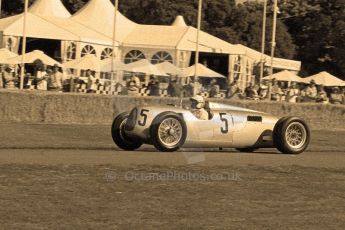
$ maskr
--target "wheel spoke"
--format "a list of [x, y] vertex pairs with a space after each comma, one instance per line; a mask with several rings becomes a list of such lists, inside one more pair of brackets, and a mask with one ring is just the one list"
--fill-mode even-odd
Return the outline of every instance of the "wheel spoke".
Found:
[[177, 120], [174, 118], [168, 118], [164, 120], [163, 120], [160, 125], [158, 129], [159, 134], [158, 136], [163, 144], [167, 145], [168, 146], [173, 146], [177, 144], [180, 140], [182, 137], [182, 127], [178, 120]]
[[304, 125], [299, 122], [294, 122], [287, 127], [285, 137], [288, 145], [293, 148], [299, 148], [303, 146], [306, 140], [306, 130], [304, 126]]

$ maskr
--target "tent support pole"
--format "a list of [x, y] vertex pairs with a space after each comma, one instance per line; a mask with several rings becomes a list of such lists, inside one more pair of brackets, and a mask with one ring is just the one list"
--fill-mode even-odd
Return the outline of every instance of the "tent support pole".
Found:
[[199, 0], [198, 9], [198, 13], [197, 30], [196, 44], [195, 61], [195, 67], [194, 80], [193, 95], [195, 95], [197, 94], [196, 83], [197, 85], [198, 76], [197, 69], [199, 61], [199, 46], [200, 32], [201, 28], [202, 10], [202, 0]]
[[0, 0], [0, 20], [2, 17], [2, 0]]
[[265, 53], [265, 49], [266, 31], [266, 25], [267, 7], [267, 0], [264, 0], [263, 13], [263, 19], [262, 24], [263, 22], [262, 29], [262, 35], [261, 48], [261, 52], [260, 69], [260, 75], [259, 82], [261, 85], [261, 81], [264, 76], [264, 62], [265, 58], [264, 57]]
[[[117, 14], [118, 10], [119, 0], [115, 0], [114, 13], [114, 19], [113, 36], [112, 47], [113, 51], [112, 52], [111, 69], [112, 75], [112, 79], [114, 79], [115, 72], [114, 65], [115, 60], [116, 56], [115, 54], [116, 44], [116, 32]], [[116, 74], [117, 82], [119, 82], [118, 70]]]
[[[275, 51], [276, 43], [276, 36], [277, 18], [278, 4], [278, 0], [274, 0], [274, 4], [273, 21], [272, 36], [271, 53], [270, 78], [272, 78], [273, 72], [273, 64]], [[271, 99], [271, 93], [272, 83], [272, 79], [269, 83], [268, 97], [270, 101]]]
[[24, 75], [25, 67], [24, 58], [26, 51], [26, 30], [28, 6], [28, 0], [25, 0], [24, 12], [23, 29], [22, 49], [22, 56], [21, 65], [20, 82], [20, 89], [23, 89], [24, 87]]

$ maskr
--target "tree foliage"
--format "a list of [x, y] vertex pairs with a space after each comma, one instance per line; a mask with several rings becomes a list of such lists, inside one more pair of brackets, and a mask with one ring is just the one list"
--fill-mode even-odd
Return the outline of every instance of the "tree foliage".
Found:
[[[251, 3], [242, 4], [235, 8], [230, 16], [229, 23], [229, 27], [236, 31], [237, 36], [237, 41], [240, 43], [257, 50], [261, 50], [262, 25], [263, 13], [263, 5], [255, 2]], [[285, 58], [294, 58], [295, 48], [291, 36], [288, 31], [287, 27], [285, 25], [282, 21], [278, 20], [277, 22], [276, 43], [276, 47], [275, 56]], [[266, 32], [265, 35], [266, 39], [265, 42], [265, 46], [266, 54], [270, 54], [272, 37], [273, 12], [269, 10], [267, 12]]]
[[297, 58], [301, 60], [304, 74], [307, 75], [313, 74], [325, 70], [340, 77], [345, 75], [345, 47], [344, 45], [345, 37], [344, 33], [345, 29], [345, 0], [308, 0], [306, 1], [296, 1], [296, 4], [288, 4], [284, 5], [283, 11], [285, 19], [285, 24], [288, 26], [290, 34], [292, 35], [296, 45], [297, 51]]

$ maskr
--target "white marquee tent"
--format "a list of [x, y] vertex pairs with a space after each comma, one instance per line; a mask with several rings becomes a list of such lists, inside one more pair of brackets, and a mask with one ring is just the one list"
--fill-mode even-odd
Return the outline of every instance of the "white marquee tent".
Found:
[[[301, 68], [301, 62], [299, 61], [292, 60], [279, 58], [275, 57], [273, 60], [273, 64], [274, 68], [281, 69], [289, 69], [287, 70], [298, 72]], [[261, 52], [255, 50], [240, 44], [235, 45], [239, 48], [244, 50], [247, 57], [254, 61], [256, 63], [260, 63], [262, 58]], [[264, 63], [267, 67], [271, 65], [271, 57], [267, 55], [264, 55], [263, 58]]]
[[[223, 40], [209, 34], [205, 32], [201, 31], [200, 33], [199, 44], [199, 48], [200, 52], [216, 53], [231, 54], [245, 54], [244, 50], [237, 47]], [[193, 27], [189, 26], [186, 32], [179, 43], [177, 47], [177, 49], [181, 50], [194, 51], [196, 47], [196, 45], [197, 29]]]
[[[90, 0], [86, 5], [75, 14], [71, 18], [71, 20], [75, 21], [92, 29], [111, 38], [113, 37], [114, 20], [115, 10], [114, 5], [108, 0]], [[116, 40], [121, 41], [135, 28], [137, 24], [131, 21], [125, 17], [119, 12], [117, 12], [116, 24]]]
[[[68, 40], [72, 40], [79, 41], [79, 36], [58, 25], [56, 25], [44, 19], [39, 16], [32, 13], [27, 13], [27, 22], [26, 33], [27, 37], [40, 38], [47, 39]], [[24, 15], [20, 13], [20, 15], [11, 16], [0, 20], [0, 30], [3, 36], [16, 36], [20, 37], [23, 35], [23, 31]]]
[[67, 9], [64, 6], [61, 1], [51, 0], [36, 0], [30, 7], [29, 12], [37, 15], [48, 16], [58, 17], [63, 18], [69, 18], [71, 15]]
[[[78, 58], [83, 55], [83, 51], [87, 46], [86, 53], [92, 50], [96, 50], [89, 53], [94, 55], [99, 59], [110, 57], [112, 52], [115, 9], [110, 0], [89, 0], [86, 5], [72, 16], [63, 5], [60, 0], [35, 0], [30, 7], [27, 16], [27, 22], [26, 36], [31, 38], [61, 40], [62, 61], [71, 59], [67, 57], [67, 53], [70, 48], [75, 52], [74, 58]], [[127, 18], [119, 12], [117, 12], [116, 25], [116, 41], [115, 46], [119, 48], [116, 57], [118, 61], [123, 61], [127, 55], [132, 51], [139, 51], [144, 54], [144, 58], [154, 63], [153, 58], [158, 52], [165, 52], [170, 54], [172, 63], [179, 67], [186, 67], [190, 65], [191, 57], [196, 48], [196, 28], [186, 25], [182, 16], [178, 16], [172, 24], [164, 26], [158, 25], [143, 25], [135, 23]], [[237, 74], [243, 75], [243, 79], [249, 79], [252, 72], [247, 70], [253, 68], [253, 64], [248, 65], [249, 61], [243, 61], [244, 57], [250, 59], [252, 53], [248, 47], [233, 45], [227, 42], [209, 34], [201, 31], [200, 35], [199, 48], [200, 52], [214, 54], [214, 53], [221, 54], [225, 57], [229, 57], [229, 76]], [[7, 47], [7, 40], [11, 38], [16, 42], [18, 48], [10, 50], [18, 51], [19, 41], [23, 34], [23, 14], [0, 19], [0, 32], [2, 35], [2, 47]], [[274, 58], [274, 67], [298, 71], [300, 67], [300, 62]], [[240, 72], [234, 72], [235, 60], [239, 60]], [[104, 57], [103, 52], [108, 49]], [[253, 59], [252, 63], [258, 61]], [[159, 60], [159, 62], [167, 60]], [[135, 61], [139, 59], [129, 61]]]
[[[70, 14], [63, 5], [60, 0], [36, 0], [30, 7], [28, 11], [26, 33], [27, 37], [46, 39], [51, 39], [65, 41], [86, 42], [84, 43], [99, 44], [107, 46], [112, 45], [112, 36], [107, 36], [77, 21], [70, 18]], [[24, 14], [21, 14], [5, 18], [0, 20], [0, 30], [3, 36], [12, 37], [21, 37], [23, 33]]]
[[76, 34], [75, 35], [79, 38], [76, 40], [68, 40], [71, 41], [78, 41], [91, 44], [98, 44], [107, 46], [111, 46], [112, 45], [112, 41], [111, 37], [108, 37], [94, 30], [82, 25], [79, 23], [70, 19], [53, 17], [46, 16], [42, 16], [43, 19], [49, 21], [51, 24], [56, 25], [65, 29], [70, 33]]
[[[124, 41], [124, 46], [135, 47], [140, 46], [144, 48], [155, 48], [159, 47], [164, 49], [171, 49], [185, 51], [195, 51], [196, 47], [196, 36], [197, 30], [190, 26], [166, 26], [138, 25], [126, 38]], [[199, 48], [200, 52], [220, 53], [229, 54], [244, 54], [243, 49], [240, 49], [235, 46], [205, 32], [201, 32], [200, 35]]]

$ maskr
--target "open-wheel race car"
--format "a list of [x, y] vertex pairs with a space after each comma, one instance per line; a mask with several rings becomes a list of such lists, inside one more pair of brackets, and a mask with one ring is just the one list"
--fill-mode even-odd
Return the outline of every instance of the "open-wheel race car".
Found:
[[310, 141], [310, 131], [305, 121], [297, 117], [287, 117], [279, 118], [265, 113], [238, 107], [210, 102], [206, 102], [205, 107], [208, 114], [208, 119], [200, 120], [191, 110], [171, 105], [163, 106], [137, 106], [130, 111], [119, 114], [114, 120], [112, 126], [112, 136], [115, 143], [119, 148], [129, 151], [138, 149], [143, 144], [147, 144], [155, 146], [159, 151], [170, 152], [176, 151], [180, 148], [234, 148], [243, 152], [252, 152], [260, 148], [276, 148], [281, 152], [287, 154], [298, 154], [306, 150]]

